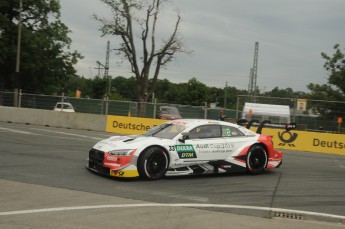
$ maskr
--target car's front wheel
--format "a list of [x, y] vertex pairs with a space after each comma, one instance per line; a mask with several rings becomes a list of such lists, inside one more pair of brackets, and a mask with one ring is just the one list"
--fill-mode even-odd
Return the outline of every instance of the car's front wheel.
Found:
[[162, 178], [165, 174], [168, 168], [169, 162], [168, 156], [164, 150], [158, 147], [151, 147], [143, 152], [139, 157], [138, 162], [138, 168], [139, 176], [144, 179], [149, 180], [156, 180]]
[[268, 161], [268, 159], [266, 151], [262, 146], [258, 145], [253, 145], [249, 150], [247, 156], [247, 169], [250, 174], [258, 174], [262, 172], [266, 168]]

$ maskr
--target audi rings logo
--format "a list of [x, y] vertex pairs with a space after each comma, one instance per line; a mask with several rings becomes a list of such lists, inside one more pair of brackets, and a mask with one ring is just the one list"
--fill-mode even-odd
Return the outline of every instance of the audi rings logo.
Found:
[[291, 147], [295, 147], [295, 145], [293, 143], [296, 139], [298, 135], [297, 133], [293, 133], [292, 135], [292, 133], [288, 131], [285, 131], [281, 133], [279, 131], [278, 133], [279, 139], [283, 142], [278, 145], [281, 146], [285, 146], [287, 144]]

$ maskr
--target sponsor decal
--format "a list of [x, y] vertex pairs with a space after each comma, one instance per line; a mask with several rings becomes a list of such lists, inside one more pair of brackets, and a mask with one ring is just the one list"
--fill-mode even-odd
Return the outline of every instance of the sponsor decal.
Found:
[[235, 144], [229, 143], [215, 143], [213, 144], [196, 144], [196, 148], [198, 153], [230, 153], [233, 151], [234, 145]]
[[179, 121], [173, 121], [172, 124], [176, 125], [180, 125], [185, 126], [189, 123], [185, 122]]
[[116, 158], [112, 157], [108, 157], [106, 158], [108, 161], [112, 161], [117, 162], [118, 160], [118, 158], [114, 157]]
[[234, 144], [230, 143], [217, 143], [213, 144], [198, 144], [196, 145], [196, 149], [229, 149], [234, 148]]
[[265, 135], [269, 135], [273, 136], [273, 140], [277, 148], [292, 150], [307, 151], [312, 152], [327, 153], [334, 154], [345, 155], [345, 134], [322, 133], [316, 132], [300, 131], [296, 130], [288, 132], [274, 129], [264, 129], [263, 132]]
[[327, 148], [342, 149], [344, 149], [345, 148], [345, 144], [343, 142], [339, 142], [335, 140], [333, 141], [326, 141], [315, 138], [313, 140], [313, 146], [317, 147], [319, 146]]
[[186, 145], [175, 145], [176, 152], [177, 152], [180, 159], [189, 158], [197, 158], [197, 156], [194, 148], [193, 145], [188, 145], [188, 144]]
[[146, 118], [124, 117], [126, 116], [109, 116], [111, 115], [107, 116], [107, 122], [106, 131], [109, 132], [113, 132], [123, 134], [141, 134], [147, 131], [151, 128], [155, 126], [159, 125], [167, 121], [167, 120], [152, 119]]
[[132, 123], [128, 122], [124, 123], [116, 121], [113, 121], [112, 126], [113, 124], [113, 128], [117, 128], [124, 129], [140, 131], [147, 131], [152, 127], [150, 126], [144, 125], [143, 123], [137, 124]]
[[139, 176], [138, 171], [136, 170], [110, 170], [110, 176], [121, 177], [135, 177]]
[[292, 133], [288, 131], [283, 131], [285, 132], [278, 132], [278, 136], [281, 141], [283, 142], [278, 144], [280, 145], [278, 146], [285, 146], [287, 143], [290, 147], [294, 147], [296, 146], [292, 143], [297, 139], [298, 135], [297, 133], [293, 133], [292, 135]]

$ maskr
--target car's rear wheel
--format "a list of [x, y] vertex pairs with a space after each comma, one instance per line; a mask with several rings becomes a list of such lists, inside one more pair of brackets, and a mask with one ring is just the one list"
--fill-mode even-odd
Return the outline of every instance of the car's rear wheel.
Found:
[[144, 179], [149, 180], [156, 180], [162, 178], [165, 174], [168, 168], [169, 162], [168, 156], [164, 150], [158, 147], [151, 147], [143, 152], [140, 156], [138, 160], [138, 168], [139, 176]]
[[249, 150], [247, 156], [247, 171], [251, 174], [258, 174], [262, 172], [263, 172], [267, 165], [268, 161], [268, 159], [266, 151], [262, 146], [258, 145], [253, 145]]

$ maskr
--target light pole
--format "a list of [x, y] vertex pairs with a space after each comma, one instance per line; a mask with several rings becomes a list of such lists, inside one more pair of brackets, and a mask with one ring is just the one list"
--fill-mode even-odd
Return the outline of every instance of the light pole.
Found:
[[98, 67], [99, 70], [101, 65], [105, 70], [104, 78], [107, 80], [107, 85], [105, 90], [106, 94], [105, 96], [106, 106], [105, 114], [108, 115], [109, 98], [111, 91], [111, 77], [108, 75], [107, 70], [107, 66], [104, 65], [98, 61], [95, 62], [97, 63], [99, 67], [99, 69]]
[[15, 80], [14, 99], [14, 107], [18, 107], [19, 97], [20, 79], [20, 62], [21, 44], [21, 36], [22, 18], [22, 9], [23, 7], [22, 0], [20, 0], [19, 5], [19, 10], [18, 27], [17, 46], [16, 64], [15, 75]]

